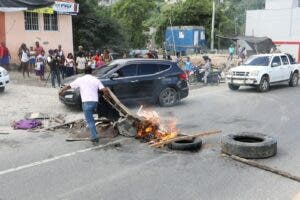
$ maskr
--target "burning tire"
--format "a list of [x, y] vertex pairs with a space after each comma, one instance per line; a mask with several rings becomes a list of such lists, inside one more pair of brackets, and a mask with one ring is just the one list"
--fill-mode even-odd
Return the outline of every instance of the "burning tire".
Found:
[[176, 141], [173, 142], [167, 145], [169, 149], [175, 150], [188, 151], [195, 151], [200, 149], [202, 145], [202, 139], [200, 137], [196, 137], [196, 138], [187, 139]]
[[277, 151], [277, 141], [273, 138], [269, 136], [258, 133], [240, 133], [238, 134], [231, 134], [223, 137], [221, 142], [221, 146], [222, 152], [223, 152], [230, 155], [235, 155], [244, 158], [253, 158], [251, 159], [267, 158], [275, 155]]

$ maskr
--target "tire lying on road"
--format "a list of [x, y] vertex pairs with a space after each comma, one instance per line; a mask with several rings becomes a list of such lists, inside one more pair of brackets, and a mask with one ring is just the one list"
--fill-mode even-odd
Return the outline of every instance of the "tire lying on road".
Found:
[[230, 134], [223, 137], [221, 142], [221, 146], [222, 152], [223, 152], [230, 155], [235, 155], [244, 158], [253, 158], [251, 159], [267, 158], [273, 156], [277, 153], [277, 141], [273, 138], [269, 136], [263, 134], [257, 133], [250, 133], [245, 132], [241, 133], [235, 134]]
[[202, 145], [202, 139], [199, 137], [195, 137], [197, 138], [185, 139], [181, 140], [172, 142], [167, 145], [169, 149], [175, 150], [188, 151], [195, 151], [200, 149]]

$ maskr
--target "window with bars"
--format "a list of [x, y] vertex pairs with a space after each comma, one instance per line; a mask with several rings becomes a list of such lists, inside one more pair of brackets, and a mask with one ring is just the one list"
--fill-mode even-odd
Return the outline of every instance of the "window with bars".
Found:
[[45, 14], [43, 15], [44, 19], [44, 30], [51, 31], [58, 31], [58, 17], [57, 13], [53, 13], [55, 14]]
[[25, 30], [39, 30], [39, 26], [38, 13], [28, 12], [24, 12], [25, 26]]

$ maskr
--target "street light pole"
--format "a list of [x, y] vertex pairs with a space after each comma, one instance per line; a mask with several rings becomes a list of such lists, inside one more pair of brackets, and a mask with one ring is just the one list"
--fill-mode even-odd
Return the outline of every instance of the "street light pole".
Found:
[[212, 0], [212, 19], [211, 34], [211, 43], [210, 47], [212, 51], [214, 48], [214, 33], [215, 19], [215, 0]]

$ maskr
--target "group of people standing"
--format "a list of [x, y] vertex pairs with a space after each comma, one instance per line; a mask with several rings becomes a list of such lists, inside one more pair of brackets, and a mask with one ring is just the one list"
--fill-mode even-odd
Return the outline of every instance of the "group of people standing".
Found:
[[[184, 62], [182, 59], [179, 61], [179, 65], [184, 71], [186, 75], [188, 80], [189, 80], [191, 75], [193, 75], [198, 67], [193, 65], [190, 60], [190, 56], [189, 58], [188, 56]], [[203, 77], [203, 81], [206, 85], [207, 83], [207, 78], [209, 74], [210, 74], [212, 70], [212, 66], [211, 59], [207, 56], [203, 56], [204, 64], [201, 68], [203, 70], [200, 70], [204, 73]]]
[[32, 72], [34, 68], [37, 76], [39, 76], [41, 81], [46, 79], [44, 78], [45, 64], [46, 59], [45, 56], [45, 52], [42, 46], [40, 46], [39, 42], [35, 42], [35, 47], [30, 47], [30, 49], [28, 49], [25, 43], [22, 43], [19, 49], [18, 54], [19, 57], [21, 62], [21, 66], [20, 64], [22, 71], [24, 79], [26, 73], [29, 78], [30, 76], [30, 72]]
[[241, 59], [241, 62], [244, 62], [245, 58], [246, 60], [247, 55], [247, 51], [245, 47], [240, 46], [239, 45], [236, 53], [236, 50], [233, 44], [228, 48], [228, 51], [229, 53], [228, 60], [232, 60], [234, 55], [237, 54], [239, 59]]
[[112, 56], [110, 54], [109, 50], [104, 50], [102, 54], [98, 50], [95, 52], [91, 51], [87, 52], [85, 52], [82, 46], [79, 46], [76, 58], [77, 67], [78, 73], [84, 73], [86, 69], [87, 70], [92, 70], [98, 68], [100, 68], [105, 65], [109, 63], [113, 60]]
[[72, 53], [68, 53], [66, 57], [61, 45], [58, 45], [58, 49], [52, 49], [48, 50], [48, 54], [49, 55], [45, 56], [45, 51], [43, 47], [37, 41], [34, 47], [27, 48], [26, 44], [23, 43], [19, 49], [19, 56], [21, 63], [21, 67], [23, 74], [24, 79], [26, 73], [29, 78], [30, 72], [35, 71], [36, 75], [40, 77], [40, 81], [45, 81], [45, 70], [47, 65], [49, 66], [51, 78], [52, 87], [61, 86], [61, 79], [69, 77], [75, 74], [79, 74], [84, 73], [88, 70], [92, 71], [94, 69], [99, 68], [111, 62], [112, 58], [109, 54], [109, 50], [105, 50], [101, 55], [98, 51], [94, 54], [91, 52], [87, 53], [84, 51], [82, 46], [79, 46], [75, 58]]

